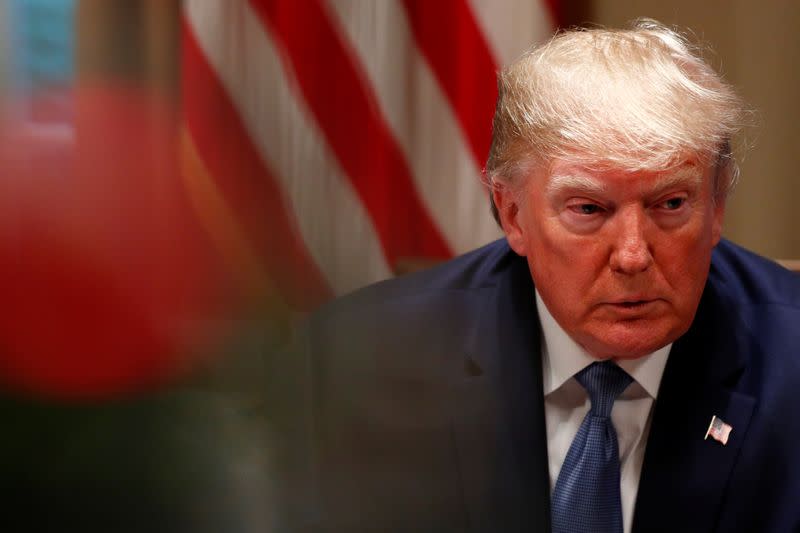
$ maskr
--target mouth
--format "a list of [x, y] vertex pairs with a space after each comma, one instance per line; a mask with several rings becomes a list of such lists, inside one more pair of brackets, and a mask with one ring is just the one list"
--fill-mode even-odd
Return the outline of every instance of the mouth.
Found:
[[629, 298], [631, 299], [619, 300], [610, 302], [607, 304], [609, 308], [614, 310], [618, 314], [627, 317], [634, 317], [654, 311], [659, 301], [659, 298]]
[[627, 309], [634, 309], [643, 307], [654, 301], [652, 300], [631, 300], [629, 301], [614, 302], [613, 305], [621, 307]]

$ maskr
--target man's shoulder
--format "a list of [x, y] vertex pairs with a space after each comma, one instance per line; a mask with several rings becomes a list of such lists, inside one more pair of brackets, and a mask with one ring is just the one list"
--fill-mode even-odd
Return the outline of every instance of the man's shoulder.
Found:
[[800, 275], [784, 268], [778, 264], [729, 241], [723, 239], [713, 252], [711, 270], [709, 276], [710, 283], [719, 286], [734, 303], [740, 306], [777, 306], [800, 312]]
[[761, 369], [761, 378], [770, 382], [772, 387], [778, 382], [787, 384], [786, 391], [792, 393], [800, 383], [800, 287], [800, 276], [771, 261], [731, 243], [726, 241], [720, 244], [715, 251], [707, 289], [718, 297], [718, 306], [712, 319], [726, 328], [723, 335], [736, 338], [751, 363]]
[[509, 262], [519, 258], [510, 248], [505, 239], [499, 239], [482, 247], [425, 270], [372, 284], [336, 299], [318, 311], [316, 316], [326, 316], [360, 310], [375, 310], [379, 308], [403, 307], [415, 300], [436, 298], [449, 293], [465, 292], [494, 287], [502, 277]]
[[505, 240], [499, 240], [427, 270], [374, 284], [334, 300], [316, 312], [306, 321], [304, 329], [320, 350], [335, 351], [360, 349], [385, 354], [396, 352], [425, 354], [440, 342], [458, 346], [479, 324], [487, 302], [507, 272], [510, 265], [521, 260], [508, 246]]

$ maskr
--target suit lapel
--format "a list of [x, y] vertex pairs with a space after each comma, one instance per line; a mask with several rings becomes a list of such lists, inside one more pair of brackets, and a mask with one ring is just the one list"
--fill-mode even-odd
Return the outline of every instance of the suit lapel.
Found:
[[550, 531], [549, 481], [542, 384], [539, 324], [531, 278], [525, 261], [515, 256], [496, 288], [482, 289], [476, 310], [480, 314], [473, 329], [475, 336], [467, 340], [463, 368], [457, 369], [459, 388], [457, 411], [453, 417], [453, 431], [471, 529], [475, 531]]
[[[633, 532], [682, 531], [714, 531], [726, 488], [744, 438], [756, 403], [754, 398], [733, 390], [745, 369], [748, 340], [732, 311], [732, 306], [724, 305], [720, 295], [710, 283], [704, 295], [691, 330], [674, 344], [664, 374], [655, 408], [639, 486], [633, 526]], [[711, 438], [703, 439], [713, 415], [733, 427], [726, 446]]]

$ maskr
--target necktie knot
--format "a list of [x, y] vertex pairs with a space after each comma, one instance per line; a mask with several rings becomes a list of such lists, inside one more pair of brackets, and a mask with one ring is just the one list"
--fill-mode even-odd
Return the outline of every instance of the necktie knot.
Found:
[[576, 380], [586, 389], [591, 401], [590, 414], [601, 417], [609, 417], [614, 403], [617, 398], [632, 382], [632, 377], [621, 368], [609, 360], [593, 363], [575, 375]]

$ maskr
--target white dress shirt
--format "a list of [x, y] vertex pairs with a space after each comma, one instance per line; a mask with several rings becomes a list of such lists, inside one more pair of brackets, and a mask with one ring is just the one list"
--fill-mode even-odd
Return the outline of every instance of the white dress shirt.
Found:
[[[543, 390], [544, 394], [551, 493], [554, 488], [561, 468], [573, 440], [590, 407], [590, 400], [586, 391], [573, 376], [590, 364], [597, 361], [566, 334], [547, 309], [537, 291], [536, 301], [543, 333], [542, 340]], [[611, 415], [612, 422], [617, 431], [621, 469], [621, 498], [624, 533], [630, 533], [639, 481], [650, 424], [651, 412], [671, 346], [671, 344], [638, 359], [624, 359], [617, 362], [634, 380], [614, 403]]]

